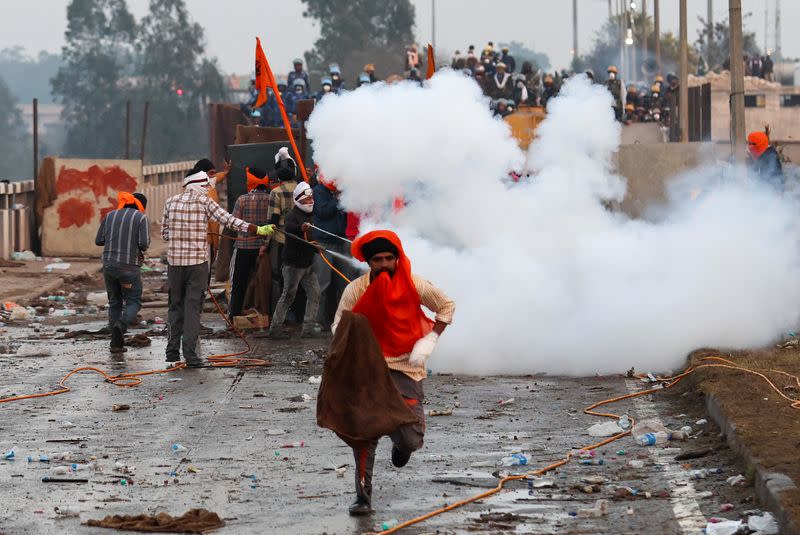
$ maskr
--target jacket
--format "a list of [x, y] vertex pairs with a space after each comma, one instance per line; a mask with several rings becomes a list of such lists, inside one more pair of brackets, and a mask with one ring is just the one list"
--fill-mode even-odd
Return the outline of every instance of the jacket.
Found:
[[[313, 225], [338, 236], [344, 237], [346, 232], [347, 222], [346, 214], [340, 207], [339, 202], [336, 196], [332, 191], [322, 184], [317, 184], [313, 189], [314, 202], [313, 217]], [[336, 239], [315, 229], [312, 235], [315, 240], [323, 242], [330, 242]]]
[[[312, 265], [316, 249], [312, 246], [291, 237], [287, 236], [283, 251], [283, 259], [285, 264], [296, 268], [306, 268]], [[286, 214], [284, 229], [286, 233], [305, 239], [302, 227], [303, 223], [312, 223], [312, 214], [306, 213], [295, 206]]]
[[785, 178], [783, 172], [778, 152], [770, 145], [758, 158], [752, 161], [752, 168], [760, 179], [767, 184], [779, 191], [783, 191]]

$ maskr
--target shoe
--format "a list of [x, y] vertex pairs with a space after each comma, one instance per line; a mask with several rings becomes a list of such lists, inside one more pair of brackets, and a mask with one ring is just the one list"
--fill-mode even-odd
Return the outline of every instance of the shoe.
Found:
[[308, 328], [309, 329], [304, 328], [301, 333], [300, 337], [306, 339], [319, 338], [324, 336], [323, 332], [319, 325], [315, 325]]
[[364, 516], [373, 513], [370, 502], [366, 498], [362, 497], [358, 497], [354, 503], [349, 506], [349, 514], [352, 516]]
[[110, 353], [114, 354], [118, 354], [125, 353], [128, 349], [122, 346], [113, 346], [113, 344], [110, 348]]
[[111, 328], [111, 341], [110, 345], [112, 353], [124, 352], [124, 332], [118, 322]]
[[405, 452], [401, 450], [395, 445], [393, 445], [392, 450], [392, 464], [396, 467], [402, 467], [406, 465], [410, 459], [412, 452]]
[[274, 331], [270, 330], [268, 334], [268, 335], [270, 339], [281, 340], [285, 340], [290, 338], [289, 334], [285, 332], [280, 330], [276, 330]]
[[204, 361], [200, 359], [195, 359], [197, 360], [187, 360], [186, 363], [186, 367], [189, 368], [201, 368], [206, 367], [206, 365]]

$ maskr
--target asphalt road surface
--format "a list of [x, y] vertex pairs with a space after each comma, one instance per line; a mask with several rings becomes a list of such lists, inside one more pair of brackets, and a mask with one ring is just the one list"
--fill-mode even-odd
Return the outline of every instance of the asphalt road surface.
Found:
[[[534, 375], [522, 377], [479, 377], [436, 374], [426, 381], [427, 411], [452, 409], [452, 415], [428, 417], [425, 446], [401, 470], [391, 466], [389, 440], [384, 438], [379, 447], [374, 480], [374, 515], [361, 520], [348, 517], [347, 507], [354, 499], [352, 453], [332, 432], [315, 427], [316, 386], [307, 379], [321, 373], [326, 341], [274, 342], [259, 338], [254, 354], [273, 360], [271, 368], [187, 370], [145, 377], [138, 388], [119, 388], [92, 374], [76, 376], [68, 382], [74, 391], [59, 396], [0, 404], [0, 452], [16, 448], [16, 460], [0, 460], [0, 534], [110, 533], [80, 523], [107, 515], [167, 512], [176, 516], [199, 506], [219, 514], [227, 525], [217, 533], [362, 533], [379, 529], [384, 521], [409, 519], [494, 487], [502, 473], [520, 473], [550, 464], [570, 450], [597, 441], [585, 433], [598, 419], [581, 413], [588, 404], [648, 386], [623, 376], [574, 378]], [[639, 447], [630, 436], [600, 449], [595, 458], [604, 464], [570, 463], [537, 482], [513, 482], [502, 493], [406, 529], [406, 533], [701, 533], [709, 517], [735, 518], [744, 510], [755, 509], [752, 486], [728, 486], [725, 478], [745, 472], [730, 450], [723, 447], [697, 460], [674, 461], [676, 453], [720, 446], [724, 441], [713, 423], [695, 424], [706, 416], [700, 395], [683, 385], [669, 391], [616, 404], [608, 410], [638, 418], [657, 418], [671, 429], [690, 424], [698, 437], [657, 447]], [[0, 397], [53, 389], [67, 370], [87, 364], [117, 373], [163, 367], [164, 336], [154, 336], [152, 346], [131, 350], [121, 359], [110, 356], [106, 340], [59, 340], [51, 327], [36, 333], [27, 328], [8, 328], [0, 334]], [[71, 462], [95, 462], [97, 467], [78, 472], [89, 484], [42, 483], [62, 461], [26, 463], [26, 456], [53, 455], [71, 452]], [[204, 354], [232, 351], [242, 346], [239, 339], [203, 340]], [[528, 457], [528, 466], [503, 468], [498, 460], [515, 451]], [[580, 510], [594, 508], [598, 499], [610, 500], [607, 515], [586, 517]], [[53, 508], [72, 505], [80, 509], [80, 518], [58, 518]], [[689, 469], [719, 468], [722, 472], [693, 480]], [[203, 323], [221, 329], [219, 321], [209, 314]], [[176, 456], [170, 449], [177, 442], [188, 449]], [[129, 411], [111, 411], [114, 404], [129, 404]], [[102, 322], [69, 327], [98, 329]], [[303, 448], [281, 447], [303, 440]], [[642, 461], [642, 467], [629, 467], [629, 461]], [[343, 478], [332, 468], [345, 467]]]

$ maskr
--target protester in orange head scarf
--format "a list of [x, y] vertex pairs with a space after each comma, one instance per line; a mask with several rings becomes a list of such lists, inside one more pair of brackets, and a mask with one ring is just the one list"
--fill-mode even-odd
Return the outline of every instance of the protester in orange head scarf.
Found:
[[[345, 290], [336, 313], [333, 326], [334, 333], [344, 310], [365, 315], [382, 350], [394, 383], [418, 419], [418, 423], [404, 426], [392, 435], [392, 463], [401, 468], [409, 461], [412, 452], [422, 447], [425, 427], [422, 403], [424, 398], [423, 381], [427, 374], [425, 363], [433, 351], [440, 335], [451, 322], [455, 308], [454, 302], [432, 284], [412, 273], [410, 261], [404, 251], [399, 237], [392, 231], [378, 230], [366, 234], [356, 239], [351, 248], [354, 258], [368, 263], [369, 272], [350, 283]], [[356, 461], [356, 502], [349, 507], [352, 515], [368, 514], [371, 510], [371, 480], [377, 441], [365, 448], [353, 451]], [[435, 322], [427, 318], [421, 305], [435, 313]]]
[[748, 135], [748, 151], [750, 155], [750, 163], [757, 176], [766, 184], [778, 191], [783, 191], [785, 178], [783, 172], [779, 156], [776, 150], [770, 145], [768, 136], [765, 132], [759, 131], [754, 131]]

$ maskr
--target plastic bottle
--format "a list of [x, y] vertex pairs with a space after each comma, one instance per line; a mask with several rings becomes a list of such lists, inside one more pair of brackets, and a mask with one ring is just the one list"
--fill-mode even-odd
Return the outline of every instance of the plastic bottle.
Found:
[[695, 470], [691, 470], [690, 473], [690, 477], [693, 479], [704, 479], [706, 478], [708, 474], [708, 470], [704, 469], [699, 469]]
[[14, 460], [16, 455], [15, 448], [10, 449], [10, 450], [3, 454], [3, 458], [6, 460]]
[[518, 453], [516, 453], [505, 457], [500, 460], [500, 466], [508, 467], [509, 466], [522, 466], [527, 465], [528, 461], [527, 457]]
[[63, 475], [69, 473], [70, 469], [68, 466], [58, 466], [54, 468], [53, 469], [53, 473], [57, 475]]
[[75, 463], [71, 464], [70, 469], [73, 472], [82, 471], [93, 467], [95, 463], [86, 463], [84, 464]]
[[662, 444], [666, 442], [669, 438], [668, 433], [661, 431], [654, 433], [646, 433], [642, 435], [636, 437], [637, 443], [641, 446], [648, 446]]
[[604, 459], [600, 458], [601, 459], [582, 459], [578, 462], [582, 465], [604, 465]]
[[188, 451], [188, 448], [187, 448], [179, 443], [174, 443], [171, 447], [171, 451], [176, 455], [181, 455]]
[[280, 447], [282, 448], [301, 448], [305, 447], [305, 445], [304, 441], [297, 441], [299, 442], [294, 442], [289, 444], [285, 444]]
[[630, 429], [632, 425], [632, 423], [628, 415], [626, 414], [619, 418], [619, 419], [617, 423], [621, 429], [626, 430]]
[[65, 296], [57, 295], [52, 295], [47, 297], [48, 302], [49, 301], [58, 302], [65, 302], [66, 300]]
[[56, 514], [60, 516], [69, 517], [78, 517], [80, 514], [80, 510], [78, 506], [74, 505], [70, 505], [68, 506], [56, 506], [54, 509]]
[[27, 462], [36, 462], [36, 461], [44, 463], [49, 463], [50, 461], [49, 457], [45, 455], [39, 455], [38, 459], [33, 457], [34, 456], [28, 456], [27, 458]]
[[399, 523], [397, 519], [392, 519], [382, 523], [382, 531], [386, 531], [398, 525]]

